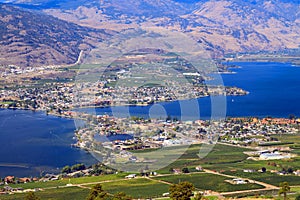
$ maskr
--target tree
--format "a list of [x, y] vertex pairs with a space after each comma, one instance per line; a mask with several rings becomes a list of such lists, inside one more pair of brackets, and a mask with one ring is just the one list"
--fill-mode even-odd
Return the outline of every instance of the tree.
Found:
[[290, 190], [290, 187], [288, 182], [284, 182], [280, 183], [280, 188], [278, 193], [279, 195], [283, 194], [284, 196], [284, 200], [287, 200], [287, 192], [291, 191]]
[[193, 191], [195, 188], [193, 184], [188, 182], [182, 182], [178, 184], [174, 184], [170, 186], [169, 190], [171, 199], [176, 200], [190, 200], [190, 197], [193, 196]]
[[201, 200], [203, 198], [203, 194], [199, 192], [195, 195], [194, 200]]
[[127, 195], [123, 192], [119, 192], [117, 193], [113, 196], [112, 200], [132, 200], [133, 198], [132, 197]]
[[64, 173], [71, 173], [71, 167], [68, 165], [64, 167], [63, 168], [61, 172]]
[[41, 199], [37, 197], [34, 192], [28, 192], [25, 197], [25, 200], [38, 200]]
[[172, 119], [172, 118], [169, 114], [166, 119], [166, 121], [171, 121]]
[[186, 167], [184, 168], [182, 168], [182, 172], [185, 173], [189, 173], [189, 169]]
[[109, 196], [108, 195], [102, 188], [102, 185], [100, 184], [95, 184], [97, 185], [93, 186], [86, 200], [92, 200], [101, 199], [105, 199]]
[[296, 196], [295, 200], [300, 200], [300, 194]]
[[73, 172], [83, 170], [87, 169], [86, 168], [84, 164], [76, 164], [72, 166], [71, 169]]
[[287, 169], [287, 172], [291, 174], [293, 173], [293, 169], [291, 167]]

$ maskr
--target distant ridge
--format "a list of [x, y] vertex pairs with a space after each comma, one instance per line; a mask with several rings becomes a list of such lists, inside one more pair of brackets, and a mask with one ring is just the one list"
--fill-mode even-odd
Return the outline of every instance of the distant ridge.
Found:
[[[58, 44], [59, 36], [54, 40], [50, 39], [48, 45], [41, 44], [41, 40], [35, 40], [31, 39], [32, 43], [25, 43], [34, 51], [33, 45], [37, 45], [45, 50], [43, 54], [47, 54], [49, 48], [54, 56], [47, 55], [46, 58], [41, 58], [41, 54], [37, 54], [30, 62], [24, 61], [26, 63], [59, 63], [60, 59], [64, 63], [68, 63], [75, 62], [80, 50], [91, 47], [102, 39], [105, 35], [105, 30], [109, 30], [120, 31], [132, 28], [141, 27], [162, 27], [172, 30], [180, 31], [184, 32], [192, 37], [197, 41], [215, 57], [219, 58], [229, 53], [267, 51], [274, 51], [288, 49], [295, 49], [300, 47], [300, 2], [297, 0], [246, 0], [242, 1], [238, 0], [125, 0], [89, 0], [44, 0], [20, 1], [5, 1], [23, 7], [30, 8], [34, 14], [32, 18], [37, 18], [41, 15], [45, 22], [49, 18], [55, 23], [61, 24], [63, 20], [74, 23], [74, 28], [70, 28], [71, 24], [67, 23], [60, 27], [64, 37], [64, 42], [59, 43], [60, 48], [55, 48], [55, 43]], [[4, 57], [15, 56], [6, 52], [15, 51], [14, 46], [8, 45], [2, 52]], [[56, 28], [51, 27], [51, 23], [44, 26], [48, 30], [55, 30], [56, 33], [61, 32]], [[28, 11], [17, 9], [10, 12], [16, 12], [22, 15], [21, 12], [28, 13]], [[1, 34], [17, 34], [16, 38], [26, 38], [16, 33], [5, 32]], [[41, 13], [43, 12], [61, 19], [54, 22], [55, 19]], [[24, 52], [19, 55], [24, 59], [21, 54], [27, 54], [23, 47], [17, 50]], [[67, 44], [71, 44], [72, 51], [69, 49]], [[51, 37], [51, 34], [47, 34], [44, 38]], [[99, 38], [99, 29], [102, 34]], [[41, 27], [35, 26], [36, 30]], [[23, 21], [27, 21], [26, 16]], [[44, 37], [35, 35], [37, 37]], [[57, 36], [60, 34], [53, 34]]]

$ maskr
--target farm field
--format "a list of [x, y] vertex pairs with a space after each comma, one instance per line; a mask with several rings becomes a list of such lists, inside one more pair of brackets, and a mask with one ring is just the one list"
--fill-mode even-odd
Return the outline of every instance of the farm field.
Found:
[[[38, 198], [45, 200], [43, 199], [54, 200], [64, 200], [68, 199], [77, 200], [82, 200], [86, 198], [90, 190], [77, 187], [69, 187], [67, 188], [62, 188], [54, 189], [50, 189], [38, 192], [35, 193]], [[0, 196], [0, 199], [3, 200], [24, 200], [26, 194], [22, 193], [24, 194], [3, 195]]]
[[258, 172], [250, 173], [245, 173], [241, 171], [237, 171], [231, 172], [232, 171], [227, 171], [223, 173], [225, 174], [232, 175], [240, 177], [247, 178], [263, 182], [273, 185], [278, 186], [282, 182], [287, 182], [290, 184], [288, 185], [295, 186], [300, 185], [300, 176], [288, 175], [279, 175], [272, 173], [267, 172], [265, 173]]
[[120, 173], [120, 174], [107, 175], [97, 176], [86, 177], [74, 178], [69, 179], [67, 178], [59, 180], [44, 182], [35, 182], [20, 184], [13, 184], [9, 185], [10, 187], [17, 188], [29, 189], [42, 188], [53, 188], [63, 186], [70, 183], [71, 184], [80, 184], [97, 182], [101, 182], [103, 181], [124, 179], [124, 177], [128, 174], [124, 173]]
[[125, 192], [125, 193], [130, 195], [135, 198], [150, 198], [161, 197], [163, 193], [164, 193], [168, 192], [169, 186], [170, 185], [166, 184], [144, 178], [137, 178], [135, 179], [126, 180], [108, 183], [103, 183], [103, 189], [107, 191], [112, 194], [114, 194], [118, 192]]
[[[41, 187], [42, 191], [36, 192], [36, 195], [42, 199], [66, 199], [67, 196], [73, 199], [85, 199], [91, 187], [97, 183], [101, 183], [103, 189], [112, 194], [119, 192], [123, 192], [135, 198], [153, 198], [162, 197], [162, 194], [167, 192], [171, 184], [187, 181], [193, 183], [197, 190], [210, 190], [218, 192], [226, 192], [261, 189], [265, 187], [261, 185], [252, 183], [237, 185], [224, 181], [232, 179], [221, 175], [202, 172], [196, 172], [195, 166], [200, 166], [203, 168], [229, 175], [259, 181], [277, 186], [282, 182], [287, 181], [292, 186], [299, 186], [291, 188], [296, 194], [290, 196], [293, 197], [299, 192], [300, 176], [291, 175], [283, 176], [268, 172], [271, 170], [283, 167], [292, 167], [296, 169], [300, 164], [300, 158], [298, 157], [291, 160], [263, 161], [259, 161], [247, 160], [247, 156], [244, 152], [253, 150], [235, 146], [216, 144], [210, 153], [205, 158], [200, 159], [197, 154], [201, 145], [192, 145], [177, 161], [166, 167], [158, 171], [158, 176], [147, 178], [138, 176], [136, 179], [124, 179], [130, 173], [123, 173], [108, 175], [74, 178], [69, 179], [67, 178], [55, 181], [43, 182], [37, 182], [22, 184], [14, 184], [9, 186], [16, 188], [32, 189]], [[15, 199], [24, 199], [24, 194], [16, 194], [12, 195], [1, 195], [0, 200]], [[172, 174], [169, 168], [176, 169], [188, 168], [190, 173], [184, 174]], [[250, 173], [244, 173], [242, 169], [254, 169], [256, 172]], [[267, 173], [257, 172], [261, 167], [267, 167]], [[72, 187], [65, 187], [69, 183], [73, 185]], [[275, 167], [272, 162], [277, 162]], [[291, 140], [296, 138], [286, 138]], [[211, 148], [206, 146], [202, 148]]]
[[255, 184], [246, 184], [234, 185], [224, 181], [226, 180], [230, 180], [230, 178], [212, 174], [206, 173], [199, 173], [195, 174], [191, 174], [171, 175], [155, 177], [152, 179], [168, 182], [174, 184], [176, 184], [180, 182], [187, 181], [193, 183], [195, 187], [199, 190], [210, 190], [220, 192], [227, 192], [245, 190], [256, 189], [260, 189], [264, 188], [263, 186]]
[[[252, 151], [251, 150], [244, 148], [225, 145], [219, 144], [214, 145], [216, 146], [206, 145], [205, 146], [199, 145], [192, 145], [180, 158], [173, 163], [166, 167], [158, 171], [160, 173], [164, 173], [168, 174], [170, 168], [180, 168], [187, 167], [191, 169], [191, 172], [197, 166], [201, 165], [202, 167], [209, 168], [220, 165], [226, 165], [230, 166], [235, 163], [239, 163], [245, 160], [248, 156], [242, 152], [248, 151]], [[207, 149], [208, 151], [212, 148], [208, 155], [203, 158], [199, 158], [198, 156], [200, 148], [204, 153]]]

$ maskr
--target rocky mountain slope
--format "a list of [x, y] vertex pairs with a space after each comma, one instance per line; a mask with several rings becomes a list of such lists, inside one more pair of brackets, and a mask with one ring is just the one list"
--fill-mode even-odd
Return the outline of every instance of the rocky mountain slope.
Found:
[[[215, 57], [220, 57], [227, 53], [280, 50], [288, 48], [300, 48], [300, 0], [246, 0], [242, 1], [238, 0], [125, 0], [102, 0], [98, 1], [92, 0], [15, 0], [10, 3], [20, 6], [28, 8], [51, 15], [66, 21], [72, 22], [84, 27], [111, 30], [119, 31], [139, 27], [161, 27], [184, 32], [192, 37], [196, 40]], [[79, 36], [75, 32], [66, 35], [71, 40]], [[85, 41], [80, 33], [80, 41]]]
[[205, 47], [219, 56], [225, 53], [241, 52], [265, 50], [275, 50], [287, 48], [298, 48], [300, 44], [300, 3], [296, 0], [273, 1], [257, 0], [248, 0], [244, 1], [232, 0], [212, 0], [190, 1], [155, 0], [157, 1], [144, 0], [134, 1], [110, 0], [92, 4], [90, 0], [88, 4], [83, 2], [77, 7], [73, 7], [73, 9], [49, 8], [44, 11], [62, 19], [70, 21], [86, 26], [102, 28], [110, 28], [119, 30], [141, 26], [160, 26], [185, 32], [189, 34], [205, 46]]
[[79, 26], [75, 24], [58, 19], [40, 12], [34, 12], [14, 7], [8, 5], [0, 4], [0, 56], [0, 65], [6, 65], [10, 64], [22, 66], [33, 66], [67, 64], [75, 63], [79, 55], [81, 50], [92, 48], [95, 43], [101, 41], [108, 33], [102, 30], [98, 30]]

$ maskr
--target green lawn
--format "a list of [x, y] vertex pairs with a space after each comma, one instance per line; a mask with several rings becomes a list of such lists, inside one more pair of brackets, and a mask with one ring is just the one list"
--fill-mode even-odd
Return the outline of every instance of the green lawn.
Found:
[[200, 190], [211, 190], [221, 192], [227, 192], [240, 190], [257, 189], [263, 188], [262, 186], [255, 184], [253, 184], [233, 185], [227, 182], [224, 181], [226, 180], [230, 180], [230, 178], [225, 177], [217, 175], [206, 173], [201, 173], [197, 174], [192, 174], [170, 175], [158, 177], [156, 177], [153, 179], [165, 181], [171, 183], [178, 183], [183, 181], [187, 181], [193, 183], [196, 188]]

